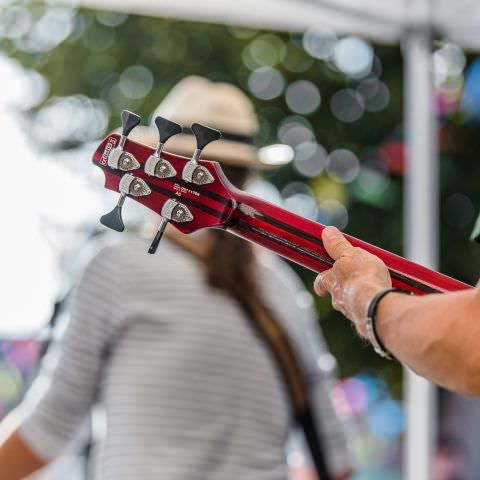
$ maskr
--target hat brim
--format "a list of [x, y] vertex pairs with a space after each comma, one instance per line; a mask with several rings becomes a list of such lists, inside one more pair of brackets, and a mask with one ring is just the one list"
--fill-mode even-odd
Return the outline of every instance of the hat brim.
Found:
[[[213, 160], [228, 165], [239, 166], [256, 169], [270, 169], [279, 167], [290, 162], [292, 158], [287, 154], [279, 154], [275, 159], [275, 163], [266, 163], [262, 161], [258, 150], [255, 146], [245, 143], [232, 140], [227, 140], [221, 139], [206, 146], [201, 157], [209, 160]], [[195, 139], [193, 135], [181, 133], [168, 140], [165, 150], [169, 152], [187, 157], [191, 157], [195, 149]], [[139, 126], [130, 133], [129, 138], [135, 141], [149, 146], [155, 148], [158, 141], [158, 133], [153, 127]]]

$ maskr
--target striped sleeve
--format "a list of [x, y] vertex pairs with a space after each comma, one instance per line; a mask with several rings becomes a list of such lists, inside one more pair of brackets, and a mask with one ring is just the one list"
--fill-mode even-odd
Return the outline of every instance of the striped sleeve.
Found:
[[125, 301], [115, 267], [116, 259], [112, 249], [105, 249], [94, 258], [86, 269], [73, 297], [69, 322], [58, 347], [49, 352], [44, 360], [40, 374], [28, 393], [23, 406], [29, 412], [19, 428], [20, 434], [38, 456], [46, 460], [50, 460], [58, 456], [75, 440], [86, 420], [97, 395], [101, 373], [102, 360], [119, 319]]

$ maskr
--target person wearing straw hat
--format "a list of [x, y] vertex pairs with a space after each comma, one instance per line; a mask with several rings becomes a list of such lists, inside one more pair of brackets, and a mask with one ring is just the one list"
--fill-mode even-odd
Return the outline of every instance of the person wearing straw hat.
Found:
[[[249, 243], [220, 231], [203, 231], [186, 237], [169, 228], [156, 256], [146, 255], [147, 241], [134, 235], [120, 244], [104, 248], [87, 267], [72, 301], [70, 320], [60, 346], [59, 361], [46, 388], [43, 374], [34, 384], [22, 405], [9, 416], [10, 430], [4, 424], [4, 439], [0, 446], [0, 479], [19, 480], [59, 456], [69, 446], [97, 401], [105, 407], [106, 433], [96, 442], [92, 465], [93, 478], [97, 480], [287, 480], [288, 474], [285, 452], [287, 435], [291, 427], [291, 406], [279, 366], [253, 324], [257, 313], [275, 319], [288, 333], [308, 382], [328, 468], [335, 480], [347, 479], [352, 465], [343, 424], [338, 419], [330, 401], [333, 361], [319, 333], [309, 297], [299, 280], [283, 262], [269, 254], [254, 250]], [[165, 98], [154, 113], [188, 126], [195, 120], [223, 130], [224, 138], [205, 148], [205, 158], [220, 160], [227, 176], [237, 186], [243, 189], [253, 169], [272, 167], [269, 156], [253, 147], [252, 138], [259, 126], [251, 101], [235, 86], [224, 83], [214, 83], [199, 77], [186, 77]], [[194, 149], [193, 137], [188, 131], [169, 140], [168, 151], [190, 156]], [[136, 128], [130, 139], [154, 146], [158, 139], [152, 127]], [[276, 146], [277, 165], [292, 160], [287, 147]]]

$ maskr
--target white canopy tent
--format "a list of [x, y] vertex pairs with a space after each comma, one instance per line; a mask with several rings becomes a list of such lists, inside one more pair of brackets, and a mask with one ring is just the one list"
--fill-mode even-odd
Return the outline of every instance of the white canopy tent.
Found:
[[[405, 59], [405, 122], [408, 148], [405, 227], [406, 255], [413, 260], [432, 268], [438, 267], [438, 166], [436, 142], [437, 130], [432, 102], [431, 57], [432, 35], [445, 37], [467, 49], [480, 49], [480, 3], [474, 0], [245, 0], [239, 2], [228, 2], [224, 0], [122, 0], [80, 0], [82, 6], [140, 14], [289, 31], [303, 31], [312, 26], [324, 26], [334, 29], [337, 34], [356, 34], [381, 43], [402, 43]], [[435, 392], [428, 382], [407, 371], [406, 407], [407, 411], [406, 476], [407, 480], [427, 480], [431, 478], [431, 459], [435, 421]], [[62, 0], [71, 4], [76, 0]]]
[[428, 27], [468, 49], [480, 49], [480, 39], [478, 33], [480, 22], [480, 4], [474, 0], [391, 0], [387, 2], [383, 0], [244, 0], [240, 2], [226, 2], [222, 0], [205, 0], [201, 2], [194, 0], [118, 0], [62, 0], [63, 3], [80, 4], [87, 7], [154, 16], [272, 29], [292, 31], [302, 31], [313, 25], [329, 26], [339, 34], [358, 34], [382, 43], [397, 43], [405, 38], [406, 32], [413, 27]]

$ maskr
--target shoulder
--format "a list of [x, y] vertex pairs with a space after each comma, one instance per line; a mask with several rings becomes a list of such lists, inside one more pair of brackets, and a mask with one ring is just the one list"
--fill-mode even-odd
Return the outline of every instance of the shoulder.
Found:
[[317, 317], [314, 307], [314, 302], [312, 296], [305, 287], [301, 279], [285, 261], [278, 256], [262, 252], [258, 259], [259, 274], [258, 275], [260, 289], [264, 298], [285, 326], [292, 331], [304, 331], [317, 321]]
[[260, 251], [257, 255], [259, 270], [259, 276], [261, 280], [262, 291], [269, 288], [274, 288], [278, 290], [283, 290], [297, 306], [299, 308], [303, 309], [312, 307], [313, 303], [312, 297], [305, 287], [302, 281], [295, 271], [281, 258], [268, 252]]
[[104, 243], [97, 251], [88, 264], [86, 270], [89, 271], [102, 271], [107, 272], [113, 275], [127, 276], [135, 270], [142, 270], [146, 272], [150, 268], [158, 272], [164, 271], [174, 264], [177, 264], [187, 257], [187, 254], [166, 239], [163, 240], [156, 254], [152, 255], [148, 254], [149, 240], [139, 235], [125, 234], [120, 241]]

